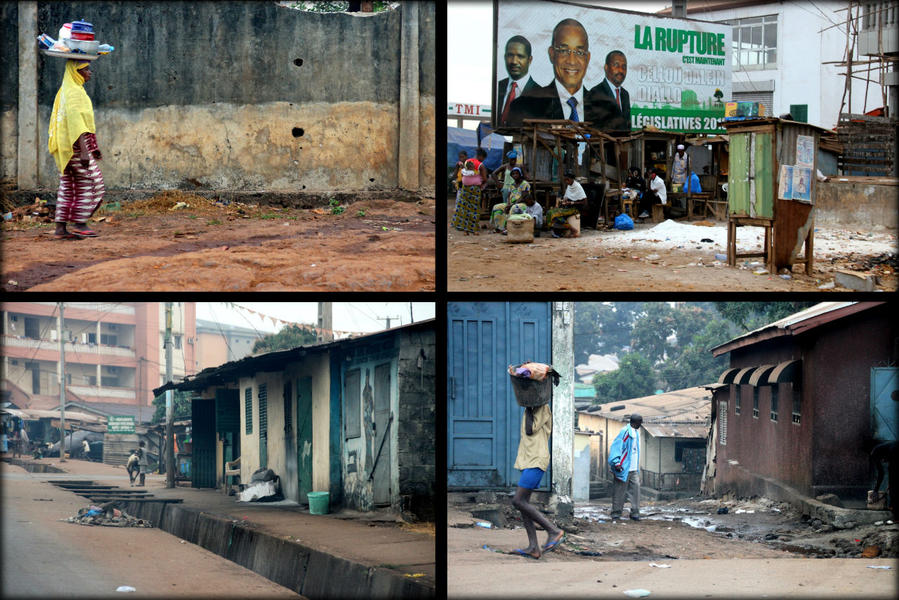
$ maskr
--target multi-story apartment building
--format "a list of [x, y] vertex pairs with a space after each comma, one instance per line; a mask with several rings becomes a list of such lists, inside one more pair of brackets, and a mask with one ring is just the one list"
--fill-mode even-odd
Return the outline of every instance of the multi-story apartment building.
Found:
[[[64, 342], [66, 401], [113, 414], [139, 414], [144, 418], [153, 412], [146, 409], [153, 401], [152, 389], [165, 382], [165, 303], [153, 302], [100, 303], [83, 302], [64, 302], [62, 336]], [[4, 398], [21, 408], [51, 409], [59, 407], [59, 336], [57, 326], [58, 302], [9, 302], [2, 305], [2, 374], [0, 384]], [[173, 376], [177, 380], [196, 371], [196, 319], [194, 303], [173, 302]]]
[[196, 323], [197, 343], [196, 347], [197, 367], [198, 372], [209, 367], [216, 367], [228, 362], [238, 360], [251, 354], [255, 342], [264, 335], [253, 329], [240, 327], [222, 323], [198, 319]]

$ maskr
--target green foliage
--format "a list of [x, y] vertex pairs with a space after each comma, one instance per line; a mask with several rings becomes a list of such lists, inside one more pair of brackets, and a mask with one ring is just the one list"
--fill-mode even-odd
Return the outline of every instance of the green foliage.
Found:
[[359, 217], [364, 217], [366, 213], [365, 212], [364, 210], [358, 210], [356, 216]]
[[659, 372], [668, 390], [682, 389], [714, 382], [728, 365], [727, 355], [714, 357], [710, 349], [731, 339], [740, 333], [732, 323], [722, 320], [713, 320], [706, 323], [702, 330], [694, 334], [687, 343], [680, 346], [678, 353], [660, 367]]
[[[290, 8], [311, 12], [329, 13], [338, 12], [346, 12], [349, 7], [349, 1], [299, 1], [289, 3]], [[390, 2], [386, 1], [374, 1], [372, 12], [381, 12], [390, 9]]]
[[274, 334], [270, 334], [256, 341], [253, 347], [253, 353], [259, 353], [290, 349], [311, 344], [316, 341], [316, 336], [314, 332], [294, 324], [282, 328], [280, 331]]
[[753, 330], [815, 305], [815, 302], [714, 302], [715, 307], [722, 316], [736, 325], [745, 332]]
[[610, 303], [588, 302], [577, 302], [575, 306], [574, 327], [574, 355], [576, 363], [586, 362], [590, 354], [616, 354], [631, 344], [631, 331], [636, 314], [642, 304], [625, 302]]
[[656, 388], [656, 376], [650, 362], [637, 352], [626, 353], [620, 361], [618, 370], [597, 374], [594, 378], [594, 387], [596, 391], [596, 404], [601, 404], [650, 395]]
[[342, 214], [346, 208], [340, 205], [339, 200], [333, 198], [329, 200], [329, 205], [331, 209], [331, 214], [336, 215]]
[[[173, 406], [174, 420], [190, 419], [192, 415], [191, 412], [191, 393], [177, 390], [174, 393], [174, 402]], [[165, 422], [166, 408], [165, 393], [155, 397], [152, 404], [156, 408], [152, 420], [153, 424]]]

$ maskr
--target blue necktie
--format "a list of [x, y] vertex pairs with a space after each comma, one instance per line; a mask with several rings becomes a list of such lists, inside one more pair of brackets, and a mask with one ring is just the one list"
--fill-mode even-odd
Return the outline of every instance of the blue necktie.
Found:
[[577, 101], [574, 97], [570, 97], [566, 103], [571, 107], [571, 113], [570, 120], [577, 122], [580, 121], [577, 111], [576, 107]]

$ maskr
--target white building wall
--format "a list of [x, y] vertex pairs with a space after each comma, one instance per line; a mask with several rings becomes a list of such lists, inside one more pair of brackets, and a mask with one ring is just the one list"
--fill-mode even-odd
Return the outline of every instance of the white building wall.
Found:
[[[815, 3], [797, 2], [773, 2], [703, 13], [691, 13], [689, 17], [710, 21], [722, 21], [775, 14], [779, 15], [777, 33], [777, 69], [733, 68], [733, 83], [735, 88], [767, 81], [774, 81], [774, 96], [773, 117], [790, 111], [790, 104], [808, 104], [808, 123], [831, 129], [837, 124], [845, 81], [840, 73], [845, 69], [822, 63], [844, 60], [846, 42], [845, 27], [831, 27], [845, 19], [846, 12], [833, 12], [846, 6], [846, 2], [824, 1]], [[872, 86], [868, 93], [868, 106], [863, 106], [865, 87], [863, 82], [853, 81], [852, 112], [862, 112], [881, 106], [879, 87]], [[850, 112], [848, 104], [843, 112]]]

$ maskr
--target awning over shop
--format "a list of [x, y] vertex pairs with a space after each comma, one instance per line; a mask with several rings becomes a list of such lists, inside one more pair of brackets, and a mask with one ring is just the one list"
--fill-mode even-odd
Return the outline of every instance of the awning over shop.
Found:
[[768, 376], [768, 384], [771, 385], [782, 383], [798, 383], [801, 379], [801, 360], [797, 359], [779, 363]]
[[737, 385], [741, 385], [748, 384], [751, 376], [753, 372], [757, 367], [745, 367], [747, 368], [740, 369], [734, 378], [733, 383]]
[[733, 383], [735, 377], [740, 370], [739, 368], [729, 368], [724, 371], [719, 377], [718, 382], [720, 384], [728, 384]]
[[644, 422], [642, 428], [649, 434], [656, 438], [661, 438], [665, 437], [674, 438], [697, 438], [704, 439], [708, 437], [709, 425], [699, 424], [657, 423], [648, 423]]
[[749, 378], [749, 385], [753, 386], [768, 385], [767, 376], [775, 369], [776, 365], [770, 364], [757, 367]]

